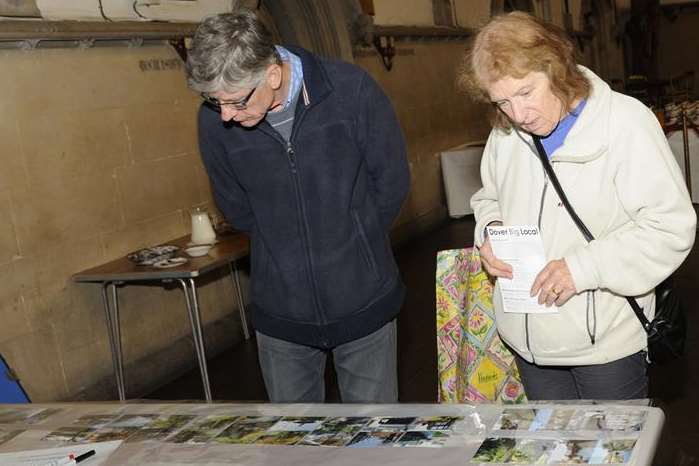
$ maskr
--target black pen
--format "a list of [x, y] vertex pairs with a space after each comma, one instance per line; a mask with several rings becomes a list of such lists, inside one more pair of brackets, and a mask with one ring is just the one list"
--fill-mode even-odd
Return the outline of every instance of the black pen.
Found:
[[88, 451], [80, 455], [75, 457], [74, 460], [77, 464], [87, 459], [96, 454], [95, 449]]

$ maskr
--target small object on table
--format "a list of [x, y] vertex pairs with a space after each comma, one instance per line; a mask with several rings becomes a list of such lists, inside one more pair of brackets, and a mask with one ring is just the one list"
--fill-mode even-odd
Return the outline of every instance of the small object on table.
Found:
[[197, 207], [190, 210], [191, 218], [191, 242], [195, 244], [207, 244], [215, 242], [216, 234], [208, 212], [205, 207]]
[[153, 265], [158, 262], [175, 257], [180, 247], [173, 245], [159, 245], [161, 246], [148, 247], [126, 255], [128, 259], [138, 265]]
[[75, 463], [79, 463], [87, 459], [96, 454], [96, 451], [93, 449], [75, 457]]
[[211, 244], [203, 244], [189, 247], [184, 250], [189, 256], [194, 257], [198, 257], [206, 255], [211, 249], [213, 245]]
[[155, 268], [160, 268], [158, 269], [177, 267], [187, 263], [188, 259], [181, 257], [172, 257], [174, 258], [169, 258], [158, 261], [151, 265]]

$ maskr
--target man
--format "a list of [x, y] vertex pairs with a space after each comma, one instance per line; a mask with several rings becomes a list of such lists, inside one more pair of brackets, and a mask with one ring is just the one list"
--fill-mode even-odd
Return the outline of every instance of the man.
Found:
[[405, 293], [390, 247], [388, 232], [409, 189], [409, 174], [403, 137], [389, 100], [367, 73], [352, 65], [316, 56], [300, 48], [274, 46], [268, 31], [250, 10], [208, 17], [198, 28], [188, 53], [187, 68], [189, 86], [202, 94], [204, 101], [199, 113], [200, 148], [217, 203], [227, 220], [237, 229], [248, 232], [251, 242], [251, 304], [262, 373], [271, 402], [319, 402], [324, 400], [324, 370], [327, 353], [332, 353], [343, 402], [397, 402], [396, 350], [396, 318]]

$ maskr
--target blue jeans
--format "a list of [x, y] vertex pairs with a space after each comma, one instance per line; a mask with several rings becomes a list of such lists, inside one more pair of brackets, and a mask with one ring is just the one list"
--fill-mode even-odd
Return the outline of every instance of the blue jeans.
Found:
[[646, 353], [642, 351], [618, 360], [603, 364], [583, 366], [539, 366], [528, 362], [515, 353], [515, 357], [527, 398], [531, 400], [569, 400], [580, 399], [613, 400], [640, 399], [648, 397], [648, 385]]
[[[397, 333], [395, 319], [378, 330], [366, 336], [331, 349], [341, 398], [343, 402], [365, 403], [396, 403], [398, 399], [396, 349]], [[271, 402], [323, 402], [325, 398], [324, 373], [328, 351], [278, 339], [256, 332], [259, 360], [265, 385]]]

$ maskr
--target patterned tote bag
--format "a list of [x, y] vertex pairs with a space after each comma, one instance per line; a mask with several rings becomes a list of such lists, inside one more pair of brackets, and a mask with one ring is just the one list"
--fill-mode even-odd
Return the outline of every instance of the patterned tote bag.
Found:
[[440, 402], [486, 402], [523, 403], [526, 399], [513, 356], [500, 340], [496, 330], [492, 300], [493, 287], [486, 274], [481, 268], [480, 259], [476, 248], [439, 251], [437, 257], [436, 285], [437, 338], [438, 354], [439, 388], [438, 398]]

